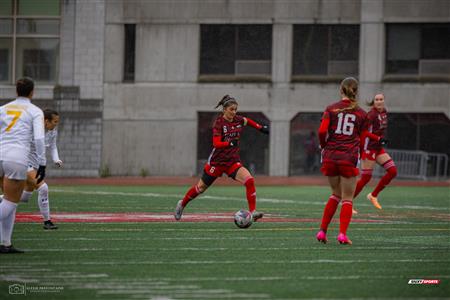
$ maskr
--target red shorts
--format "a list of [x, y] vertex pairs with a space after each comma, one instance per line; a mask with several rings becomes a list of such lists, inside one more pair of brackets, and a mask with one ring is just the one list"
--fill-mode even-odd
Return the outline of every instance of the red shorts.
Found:
[[335, 162], [324, 162], [322, 165], [321, 170], [322, 174], [326, 176], [342, 176], [347, 178], [354, 177], [358, 176], [359, 172], [359, 169], [349, 164], [339, 164]]
[[369, 150], [363, 150], [361, 156], [361, 160], [366, 160], [375, 161], [378, 156], [386, 153], [383, 147], [379, 149]]
[[205, 165], [204, 169], [205, 173], [209, 175], [214, 177], [218, 177], [222, 176], [223, 173], [225, 173], [229, 176], [233, 174], [236, 170], [243, 166], [240, 162], [237, 162], [230, 166], [223, 166], [219, 165], [215, 166], [212, 166], [207, 163]]

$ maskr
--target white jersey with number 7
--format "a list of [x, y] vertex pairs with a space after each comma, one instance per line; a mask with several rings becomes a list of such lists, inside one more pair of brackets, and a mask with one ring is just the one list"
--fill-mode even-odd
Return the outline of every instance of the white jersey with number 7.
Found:
[[[0, 107], [0, 161], [8, 161], [18, 163], [27, 166], [31, 143], [44, 141], [45, 136], [44, 125], [44, 116], [42, 110], [30, 102], [30, 99], [23, 97], [18, 97], [17, 99]], [[39, 165], [46, 165], [45, 148], [44, 153], [38, 153]]]

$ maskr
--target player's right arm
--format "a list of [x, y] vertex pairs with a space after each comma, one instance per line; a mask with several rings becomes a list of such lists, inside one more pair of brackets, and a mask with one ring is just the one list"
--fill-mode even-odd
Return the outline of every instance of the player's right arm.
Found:
[[229, 141], [231, 142], [226, 141], [222, 141], [222, 128], [218, 121], [216, 120], [215, 124], [214, 122], [213, 133], [213, 147], [217, 149], [237, 146], [237, 142], [235, 141]]
[[318, 132], [319, 139], [320, 145], [322, 149], [326, 146], [328, 131], [330, 123], [330, 118], [328, 110], [327, 112], [326, 110], [323, 114], [320, 126]]

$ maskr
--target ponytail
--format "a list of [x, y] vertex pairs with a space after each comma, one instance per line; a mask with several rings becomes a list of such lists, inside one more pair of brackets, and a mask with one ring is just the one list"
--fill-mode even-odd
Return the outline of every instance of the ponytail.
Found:
[[340, 112], [347, 111], [351, 111], [357, 109], [359, 106], [358, 102], [356, 97], [358, 93], [358, 82], [355, 78], [351, 77], [346, 77], [341, 83], [340, 90], [341, 94], [347, 97], [351, 102], [351, 103], [348, 107], [337, 110]]
[[220, 105], [221, 106], [224, 108], [225, 108], [232, 105], [236, 105], [238, 104], [235, 98], [232, 97], [228, 95], [225, 95], [219, 102], [216, 106], [215, 108], [217, 109]]

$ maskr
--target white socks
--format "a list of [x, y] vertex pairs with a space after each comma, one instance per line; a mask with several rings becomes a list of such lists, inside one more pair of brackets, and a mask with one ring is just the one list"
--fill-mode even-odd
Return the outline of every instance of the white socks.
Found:
[[27, 203], [30, 199], [32, 197], [33, 191], [29, 192], [24, 190], [21, 196], [20, 202]]
[[37, 189], [38, 195], [38, 203], [40, 211], [44, 219], [44, 221], [48, 221], [50, 218], [50, 213], [48, 195], [48, 186], [45, 182]]
[[5, 246], [11, 246], [11, 238], [15, 219], [17, 204], [8, 200], [3, 198], [3, 200], [0, 204], [0, 216], [1, 238], [1, 244]]

